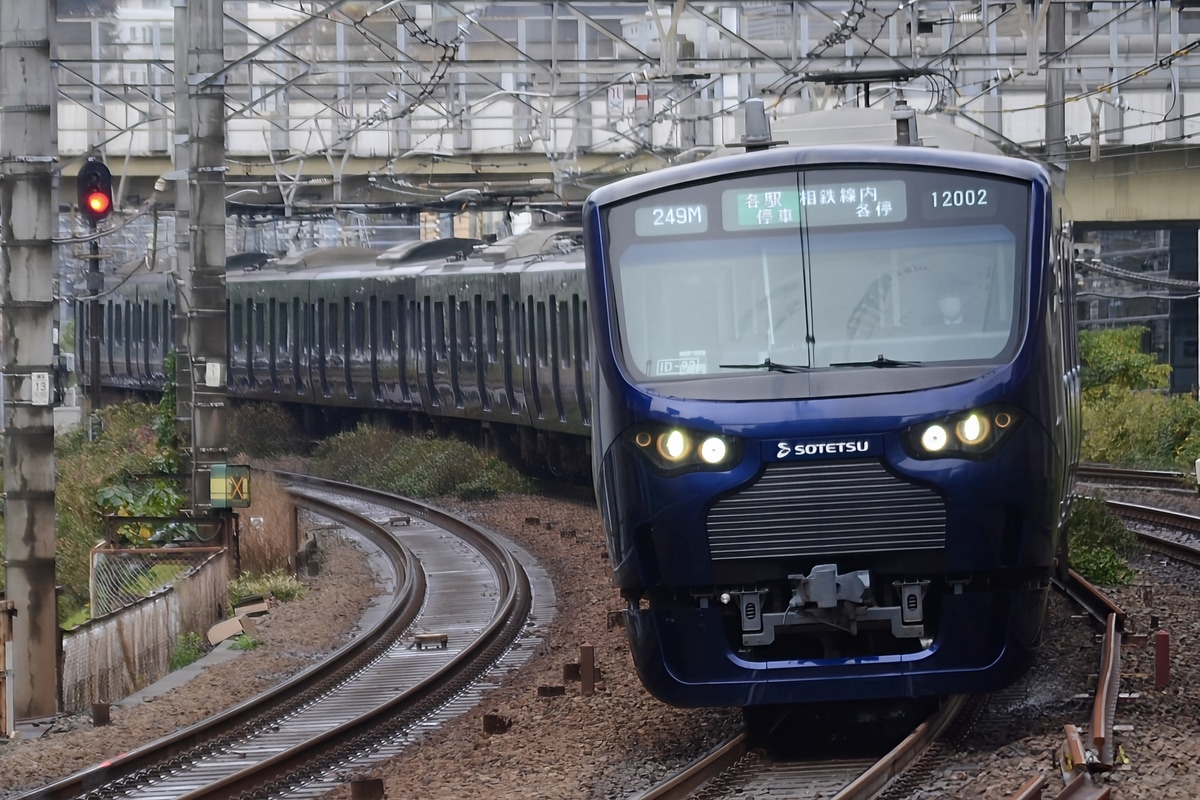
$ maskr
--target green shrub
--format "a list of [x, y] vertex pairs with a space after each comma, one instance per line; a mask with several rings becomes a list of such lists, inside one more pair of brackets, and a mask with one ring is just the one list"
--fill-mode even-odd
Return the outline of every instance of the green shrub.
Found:
[[237, 636], [230, 646], [230, 649], [242, 651], [249, 651], [261, 645], [261, 641], [244, 633]]
[[146, 487], [140, 476], [154, 474], [168, 459], [163, 455], [155, 429], [157, 412], [154, 406], [141, 403], [123, 403], [102, 408], [98, 413], [102, 426], [94, 440], [89, 437], [89, 425], [83, 424], [56, 438], [55, 448], [56, 488], [56, 558], [57, 582], [64, 587], [59, 606], [60, 622], [76, 614], [88, 603], [89, 551], [104, 536], [103, 507], [100, 501], [102, 490], [125, 486], [131, 500]]
[[1071, 567], [1092, 583], [1099, 585], [1115, 585], [1129, 582], [1135, 573], [1127, 566], [1126, 559], [1137, 550], [1137, 537], [1120, 519], [1110, 512], [1102, 499], [1080, 497], [1074, 499], [1068, 525], [1069, 531], [1069, 560]]
[[272, 404], [247, 402], [239, 404], [233, 408], [229, 417], [229, 440], [232, 448], [252, 458], [270, 458], [307, 452], [309, 443], [293, 417], [280, 407]]
[[1137, 391], [1133, 392], [1113, 392], [1102, 398], [1085, 402], [1083, 418], [1084, 436], [1082, 450], [1084, 460], [1144, 469], [1177, 470], [1193, 473], [1196, 458], [1200, 457], [1200, 404], [1188, 396], [1170, 396], [1152, 392]]
[[170, 670], [174, 671], [197, 661], [205, 654], [202, 640], [199, 634], [193, 631], [179, 635], [177, 645], [170, 654], [169, 665]]
[[247, 574], [230, 583], [227, 592], [230, 614], [233, 608], [247, 598], [260, 595], [270, 595], [280, 602], [287, 602], [304, 597], [306, 593], [306, 587], [295, 577], [282, 570], [263, 575]]
[[531, 485], [529, 480], [493, 456], [486, 455], [468, 443], [431, 434], [415, 435], [361, 426], [356, 429], [333, 437], [320, 444], [314, 454], [315, 470], [334, 479], [415, 498], [455, 495], [464, 499], [493, 497], [504, 492], [529, 492]]

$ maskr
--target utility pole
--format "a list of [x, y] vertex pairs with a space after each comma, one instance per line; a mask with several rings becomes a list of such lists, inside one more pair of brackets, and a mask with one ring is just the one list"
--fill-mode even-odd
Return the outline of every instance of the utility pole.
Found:
[[[1047, 151], [1047, 160], [1057, 168], [1055, 172], [1055, 189], [1062, 191], [1065, 181], [1066, 158], [1065, 89], [1065, 63], [1060, 59], [1046, 64], [1046, 100], [1045, 119]], [[1065, 4], [1043, 0], [1049, 4], [1047, 16], [1046, 41], [1047, 55], [1063, 53], [1066, 49], [1066, 35]]]
[[[175, 182], [175, 207], [176, 271], [175, 338], [176, 420], [180, 433], [180, 467], [183, 477], [187, 508], [194, 508], [191, 446], [192, 440], [192, 418], [191, 361], [189, 347], [190, 278], [192, 267], [190, 216], [191, 202], [190, 180], [182, 179]], [[175, 131], [174, 164], [178, 173], [190, 175], [191, 156], [190, 127], [191, 110], [188, 81], [188, 64], [191, 46], [188, 30], [189, 15], [186, 0], [174, 0], [174, 65]]]
[[57, 653], [58, 632], [55, 581], [55, 487], [53, 410], [51, 385], [54, 310], [53, 281], [57, 268], [53, 238], [57, 235], [57, 136], [54, 109], [57, 98], [51, 66], [51, 31], [56, 18], [56, 0], [3, 0], [0, 4], [0, 242], [0, 315], [2, 319], [0, 366], [4, 383], [4, 467], [7, 599], [14, 603], [11, 687], [15, 720], [38, 720], [56, 715], [58, 678]]
[[[190, 388], [190, 499], [195, 515], [215, 520], [210, 491], [212, 465], [227, 462], [227, 331], [225, 271], [226, 260], [225, 211], [224, 53], [222, 0], [189, 0], [186, 4], [186, 32], [188, 47], [186, 70], [189, 155], [189, 221], [191, 268], [183, 280], [188, 298], [187, 341]], [[220, 520], [225, 522], [229, 511], [222, 508]]]

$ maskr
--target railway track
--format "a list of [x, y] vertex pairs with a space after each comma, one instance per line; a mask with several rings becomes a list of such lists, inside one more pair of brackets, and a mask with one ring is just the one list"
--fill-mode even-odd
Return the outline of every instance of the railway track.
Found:
[[[261, 798], [321, 796], [341, 781], [332, 773], [395, 754], [416, 724], [453, 711], [457, 701], [493, 666], [509, 669], [513, 664], [502, 664], [530, 617], [534, 592], [521, 554], [479, 529], [436, 510], [387, 495], [296, 475], [288, 475], [289, 490], [303, 512], [362, 537], [376, 549], [388, 597], [364, 622], [365, 632], [330, 658], [266, 693], [230, 711], [20, 797], [35, 798]], [[538, 594], [552, 596], [548, 584], [538, 586]]]
[[[882, 759], [824, 759], [773, 761], [751, 746], [749, 734], [742, 732], [638, 798], [642, 800], [678, 800], [697, 797], [706, 800], [751, 796], [788, 796], [850, 800], [878, 797], [887, 788], [886, 796], [906, 796], [904, 785], [920, 779], [903, 775], [905, 768], [923, 758], [938, 759], [938, 739], [964, 712], [964, 698], [953, 698]], [[1073, 724], [1065, 727], [1059, 760], [1065, 787], [1055, 796], [1101, 800], [1110, 796], [1110, 789], [1093, 777], [1114, 768], [1115, 751], [1114, 727], [1120, 680], [1120, 653], [1126, 612], [1072, 569], [1058, 587], [1089, 613], [1102, 629], [1096, 687], [1085, 732]], [[1144, 542], [1180, 560], [1200, 566], [1200, 518], [1145, 506], [1109, 501], [1110, 509], [1127, 519], [1143, 523], [1138, 533]], [[1177, 473], [1145, 472], [1088, 465], [1079, 476], [1089, 480], [1142, 488], [1190, 490], [1188, 477]], [[1013, 800], [1049, 797], [1046, 776], [1033, 776], [1012, 795]]]
[[1078, 465], [1077, 480], [1084, 483], [1095, 483], [1117, 487], [1147, 489], [1157, 489], [1165, 491], [1180, 491], [1195, 492], [1196, 482], [1194, 476], [1179, 472], [1128, 469], [1104, 464], [1086, 463]]

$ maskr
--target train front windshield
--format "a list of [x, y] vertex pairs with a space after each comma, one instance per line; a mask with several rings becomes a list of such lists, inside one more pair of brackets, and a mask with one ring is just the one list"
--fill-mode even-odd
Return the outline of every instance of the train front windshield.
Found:
[[979, 173], [877, 167], [797, 170], [738, 177], [660, 193], [615, 206], [607, 212], [608, 256], [625, 366], [634, 379], [653, 381], [743, 376], [771, 372], [853, 369], [869, 365], [908, 368], [939, 365], [986, 365], [1007, 362], [1017, 349], [1024, 312], [1030, 194], [1028, 184]]

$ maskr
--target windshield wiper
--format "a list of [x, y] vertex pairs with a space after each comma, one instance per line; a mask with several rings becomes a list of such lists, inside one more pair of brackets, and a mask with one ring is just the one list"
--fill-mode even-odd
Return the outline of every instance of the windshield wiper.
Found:
[[905, 361], [886, 358], [883, 354], [879, 354], [875, 360], [867, 361], [835, 362], [830, 364], [829, 367], [866, 367], [885, 368], [906, 367], [921, 366], [923, 362], [915, 361]]
[[796, 373], [808, 370], [810, 368], [802, 366], [791, 365], [774, 362], [769, 358], [765, 358], [764, 361], [758, 364], [719, 364], [718, 368], [739, 369], [765, 369], [772, 371], [787, 373]]

